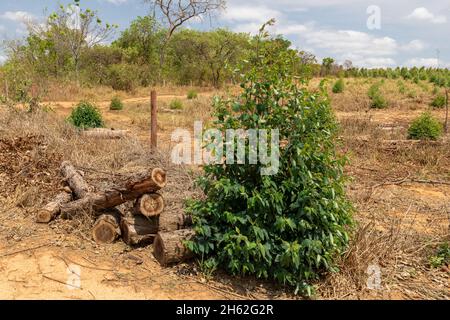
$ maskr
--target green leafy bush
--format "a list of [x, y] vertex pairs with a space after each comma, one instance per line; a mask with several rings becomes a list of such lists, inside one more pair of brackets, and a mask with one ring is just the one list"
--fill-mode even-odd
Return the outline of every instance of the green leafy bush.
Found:
[[183, 108], [183, 104], [181, 100], [175, 99], [171, 101], [169, 106], [171, 110], [182, 110]]
[[443, 131], [443, 125], [429, 113], [425, 112], [410, 125], [408, 132], [408, 139], [427, 140], [436, 140], [442, 135]]
[[188, 100], [198, 99], [196, 98], [198, 98], [198, 94], [197, 91], [193, 90], [190, 90], [187, 95]]
[[[352, 207], [345, 195], [345, 177], [343, 171], [345, 160], [335, 149], [338, 128], [323, 83], [317, 92], [310, 92], [305, 85], [300, 85], [292, 72], [295, 51], [281, 51], [260, 41], [259, 52], [241, 67], [246, 73], [240, 75], [242, 92], [238, 97], [231, 99], [214, 98], [215, 127], [223, 133], [230, 129], [279, 129], [279, 141], [287, 141], [286, 145], [280, 148], [279, 170], [272, 176], [265, 176], [260, 173], [268, 166], [259, 161], [255, 164], [244, 164], [206, 165], [204, 169], [205, 175], [197, 181], [206, 197], [200, 200], [190, 200], [188, 210], [192, 215], [197, 236], [194, 240], [186, 243], [187, 247], [199, 256], [202, 265], [222, 268], [234, 275], [254, 275], [259, 278], [270, 279], [292, 286], [298, 292], [311, 295], [313, 291], [311, 283], [326, 271], [334, 271], [334, 258], [344, 251], [348, 243], [348, 230], [352, 223]], [[245, 145], [246, 160], [251, 152], [247, 137]]]
[[387, 101], [384, 97], [380, 89], [382, 83], [376, 83], [369, 88], [368, 95], [371, 100], [371, 104], [370, 107], [372, 108], [379, 109], [383, 109], [387, 107], [388, 106], [388, 102]]
[[92, 104], [86, 101], [82, 101], [73, 109], [71, 114], [68, 119], [68, 121], [78, 128], [98, 128], [103, 127], [104, 123], [100, 111]]
[[345, 87], [344, 81], [341, 79], [340, 79], [336, 81], [332, 89], [333, 93], [338, 94], [343, 92]]
[[438, 96], [434, 98], [430, 105], [435, 108], [443, 108], [446, 104], [446, 97], [443, 95], [438, 95]]
[[122, 102], [119, 97], [115, 96], [111, 101], [110, 106], [110, 110], [114, 111], [118, 111], [123, 110], [124, 106]]
[[439, 268], [443, 266], [444, 265], [449, 265], [450, 263], [450, 246], [448, 242], [444, 243], [439, 247], [437, 252], [436, 255], [432, 256], [430, 259], [430, 266], [434, 268]]

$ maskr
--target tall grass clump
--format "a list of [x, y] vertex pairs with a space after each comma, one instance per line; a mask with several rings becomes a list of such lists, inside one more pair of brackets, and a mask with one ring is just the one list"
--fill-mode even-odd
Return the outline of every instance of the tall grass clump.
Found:
[[178, 99], [175, 99], [170, 102], [169, 106], [171, 110], [182, 110], [184, 108], [183, 103], [182, 101]]
[[121, 101], [119, 97], [115, 96], [111, 101], [110, 106], [110, 110], [114, 111], [118, 111], [123, 110], [124, 106], [122, 101]]
[[187, 95], [187, 99], [189, 100], [193, 100], [198, 98], [198, 94], [197, 91], [193, 90], [190, 90]]

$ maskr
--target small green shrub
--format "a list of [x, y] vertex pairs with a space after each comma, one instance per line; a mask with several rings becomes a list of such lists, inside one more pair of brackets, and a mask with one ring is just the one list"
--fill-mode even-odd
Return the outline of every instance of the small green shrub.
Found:
[[100, 111], [92, 104], [86, 101], [82, 101], [73, 109], [71, 114], [68, 119], [70, 123], [79, 128], [98, 128], [103, 127], [104, 123]]
[[197, 91], [193, 90], [190, 90], [187, 95], [187, 99], [190, 100], [196, 99], [198, 98], [198, 94]]
[[343, 92], [345, 87], [344, 81], [341, 79], [340, 79], [336, 81], [332, 89], [333, 93], [338, 94]]
[[446, 97], [443, 95], [438, 95], [431, 103], [430, 105], [435, 108], [443, 108], [446, 104]]
[[171, 110], [182, 110], [183, 108], [183, 104], [181, 100], [175, 99], [171, 101], [169, 106]]
[[406, 87], [402, 81], [399, 81], [398, 83], [399, 93], [404, 94], [405, 94], [407, 90]]
[[445, 265], [446, 265], [450, 264], [450, 245], [447, 241], [446, 243], [444, 243], [439, 247], [437, 252], [436, 255], [432, 256], [429, 261], [432, 268], [439, 268]]
[[441, 136], [443, 131], [443, 127], [441, 123], [437, 120], [429, 113], [425, 111], [420, 117], [413, 121], [409, 128], [408, 133], [408, 139], [427, 140], [437, 140]]
[[122, 102], [119, 97], [115, 96], [111, 101], [110, 106], [110, 110], [114, 111], [118, 111], [123, 110], [124, 106]]
[[379, 109], [383, 109], [387, 107], [388, 106], [388, 102], [387, 101], [382, 94], [380, 90], [381, 85], [382, 83], [381, 82], [373, 85], [369, 88], [368, 95], [371, 100], [371, 108]]
[[379, 95], [375, 95], [372, 99], [371, 106], [371, 108], [379, 109], [383, 109], [387, 107], [388, 105], [387, 101], [381, 94], [377, 94]]

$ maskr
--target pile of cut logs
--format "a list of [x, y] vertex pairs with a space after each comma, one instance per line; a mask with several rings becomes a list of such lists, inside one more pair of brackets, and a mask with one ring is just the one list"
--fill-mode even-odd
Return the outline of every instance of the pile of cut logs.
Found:
[[[93, 239], [99, 244], [111, 244], [121, 237], [125, 243], [131, 246], [144, 246], [153, 244], [155, 258], [164, 266], [184, 261], [191, 258], [191, 253], [185, 247], [183, 243], [194, 236], [194, 232], [188, 228], [192, 223], [191, 219], [182, 212], [165, 212], [165, 205], [163, 197], [157, 192], [167, 185], [166, 173], [163, 169], [157, 168], [128, 176], [119, 183], [106, 190], [92, 192], [90, 187], [83, 178], [84, 173], [78, 170], [69, 161], [61, 164], [61, 174], [66, 184], [61, 193], [56, 196], [54, 200], [37, 212], [36, 221], [40, 223], [48, 223], [59, 217], [63, 219], [72, 219], [82, 214], [87, 214], [97, 219], [92, 229]], [[132, 210], [125, 210], [120, 206], [130, 201], [134, 202]]]

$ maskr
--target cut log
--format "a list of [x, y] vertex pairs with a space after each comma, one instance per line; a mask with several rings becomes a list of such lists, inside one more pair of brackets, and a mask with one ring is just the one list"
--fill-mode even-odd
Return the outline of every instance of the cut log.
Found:
[[154, 255], [158, 262], [163, 266], [168, 266], [174, 264], [180, 263], [188, 260], [193, 257], [193, 253], [184, 245], [184, 241], [188, 241], [193, 239], [196, 233], [191, 229], [184, 229], [172, 232], [160, 232], [155, 239], [153, 246], [154, 246]]
[[129, 132], [128, 130], [124, 130], [104, 129], [100, 128], [98, 129], [94, 129], [86, 130], [81, 132], [81, 135], [88, 138], [101, 139], [119, 139], [124, 138], [128, 136]]
[[168, 211], [163, 213], [159, 217], [159, 225], [160, 231], [166, 232], [170, 232], [175, 231], [186, 228], [192, 226], [192, 218], [188, 215], [183, 212], [179, 211]]
[[89, 192], [89, 187], [82, 176], [79, 171], [77, 171], [74, 167], [69, 161], [64, 161], [61, 166], [61, 173], [64, 178], [67, 182], [74, 194], [77, 199], [81, 199], [85, 197]]
[[103, 213], [98, 219], [94, 225], [92, 232], [94, 241], [99, 244], [109, 244], [114, 243], [121, 233], [120, 226], [120, 218], [121, 220], [120, 213], [112, 211], [107, 213]]
[[166, 175], [164, 170], [158, 168], [146, 173], [142, 173], [132, 177], [123, 183], [123, 185], [114, 187], [107, 191], [87, 194], [84, 198], [67, 204], [61, 207], [61, 217], [65, 219], [70, 219], [77, 215], [77, 213], [84, 212], [100, 211], [112, 208], [120, 205], [128, 201], [132, 201], [145, 194], [157, 192], [166, 185]]
[[138, 198], [136, 201], [134, 209], [135, 214], [140, 214], [146, 217], [152, 217], [159, 216], [164, 210], [165, 205], [164, 200], [162, 196], [156, 193], [152, 194], [146, 194]]
[[149, 218], [142, 216], [130, 216], [126, 217], [123, 217], [120, 224], [122, 233], [122, 238], [126, 244], [131, 245], [145, 245], [152, 244], [156, 235], [158, 232], [158, 223], [157, 219], [153, 218]]
[[62, 193], [58, 194], [54, 200], [46, 205], [46, 206], [38, 211], [36, 217], [36, 222], [39, 223], [48, 223], [50, 222], [60, 213], [61, 205], [68, 203], [72, 200], [72, 196], [70, 193], [66, 192], [60, 192]]

